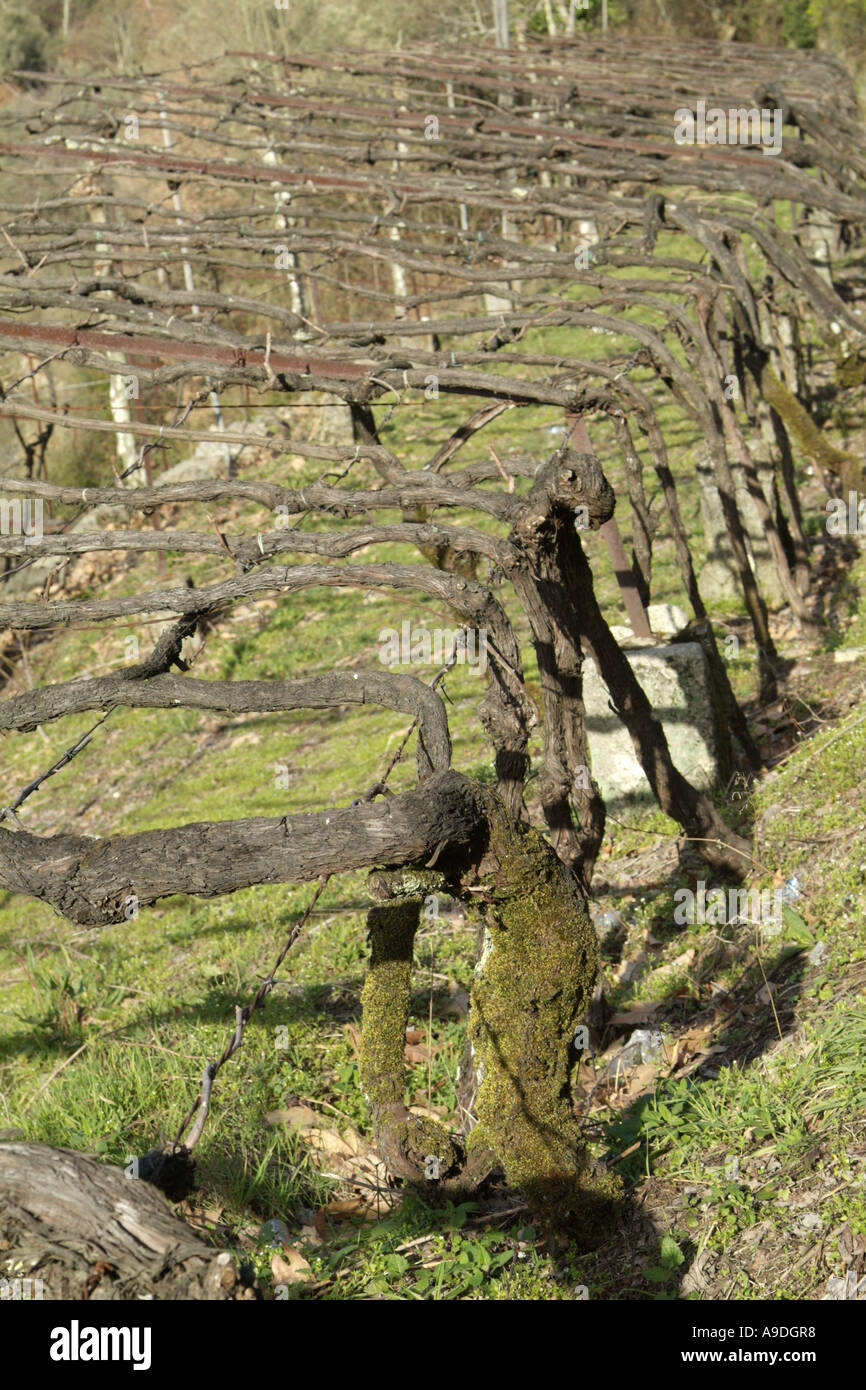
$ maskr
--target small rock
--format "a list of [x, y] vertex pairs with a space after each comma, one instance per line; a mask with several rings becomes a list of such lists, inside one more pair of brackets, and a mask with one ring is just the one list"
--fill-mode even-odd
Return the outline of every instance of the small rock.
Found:
[[290, 1233], [287, 1226], [282, 1220], [275, 1218], [265, 1222], [260, 1229], [256, 1239], [261, 1243], [269, 1245], [290, 1245]]
[[237, 1282], [237, 1272], [231, 1254], [227, 1252], [221, 1252], [214, 1260], [208, 1269], [205, 1278], [205, 1285], [208, 1292], [214, 1297], [218, 1297], [232, 1289]]
[[794, 1225], [794, 1229], [798, 1232], [805, 1235], [812, 1235], [823, 1229], [824, 1224], [820, 1216], [815, 1213], [805, 1213]]
[[628, 927], [618, 912], [612, 909], [599, 909], [593, 903], [590, 907], [590, 914], [600, 943], [611, 941], [624, 937], [627, 933]]
[[634, 1031], [620, 1053], [620, 1061], [627, 1066], [633, 1066], [639, 1064], [649, 1065], [657, 1061], [661, 1057], [663, 1045], [663, 1037], [660, 1029], [639, 1029]]

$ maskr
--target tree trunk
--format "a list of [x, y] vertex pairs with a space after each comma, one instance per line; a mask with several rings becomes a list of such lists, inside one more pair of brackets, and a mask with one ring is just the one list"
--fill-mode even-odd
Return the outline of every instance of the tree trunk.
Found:
[[467, 780], [451, 770], [431, 775], [422, 785], [381, 802], [371, 801], [321, 812], [291, 816], [202, 823], [101, 839], [67, 835], [43, 837], [0, 828], [0, 886], [46, 901], [71, 921], [95, 927], [125, 921], [159, 898], [180, 893], [210, 898], [258, 883], [297, 883], [360, 867], [425, 862], [448, 846], [465, 848], [477, 833], [478, 815]]
[[429, 871], [422, 875], [376, 876], [380, 891], [394, 895], [394, 899], [369, 909], [368, 918], [371, 958], [362, 994], [362, 1023], [360, 1067], [365, 1097], [370, 1108], [377, 1151], [393, 1176], [435, 1184], [455, 1177], [462, 1169], [466, 1155], [462, 1143], [432, 1117], [410, 1114], [404, 1100], [404, 1052], [410, 1003], [413, 948], [425, 886], [441, 886], [441, 876]]
[[592, 1170], [574, 1108], [569, 1078], [586, 1035], [580, 1026], [592, 996], [598, 965], [598, 943], [578, 881], [537, 831], [515, 823], [490, 793], [483, 793], [491, 841], [479, 877], [482, 893], [476, 896], [484, 928], [484, 943], [472, 989], [469, 1033], [480, 1083], [474, 1106], [479, 1122], [469, 1138], [470, 1153], [489, 1145], [501, 1163], [507, 1179], [521, 1190], [545, 1230], [572, 1235], [588, 1246], [611, 1227], [619, 1186], [616, 1180]]
[[606, 807], [596, 784], [591, 780], [583, 695], [581, 633], [575, 619], [575, 604], [563, 577], [562, 552], [574, 531], [576, 506], [584, 509], [587, 524], [597, 529], [611, 517], [615, 499], [594, 455], [568, 450], [542, 469], [510, 536], [521, 558], [509, 576], [529, 621], [538, 664], [544, 711], [544, 750], [538, 781], [543, 813], [556, 851], [587, 891], [603, 838]]
[[623, 652], [610, 632], [594, 594], [591, 571], [577, 533], [572, 531], [568, 545], [566, 574], [584, 644], [590, 652], [620, 717], [628, 729], [638, 758], [658, 802], [666, 814], [680, 823], [702, 857], [713, 866], [744, 877], [752, 860], [748, 841], [735, 833], [725, 824], [709, 797], [692, 786], [673, 764], [662, 725], [655, 715]]
[[0, 1143], [0, 1278], [13, 1283], [12, 1268], [17, 1278], [41, 1281], [40, 1295], [47, 1300], [133, 1300], [150, 1297], [160, 1300], [225, 1300], [256, 1297], [252, 1287], [243, 1288], [232, 1257], [205, 1244], [172, 1211], [167, 1199], [149, 1183], [125, 1176], [126, 1171], [70, 1150], [32, 1143]]
[[[456, 873], [425, 869], [375, 875], [374, 888], [385, 900], [369, 912], [371, 962], [362, 997], [361, 1075], [380, 1151], [391, 1173], [421, 1187], [429, 1199], [436, 1190], [450, 1195], [473, 1184], [496, 1165], [524, 1195], [544, 1228], [591, 1238], [604, 1213], [609, 1222], [618, 1186], [591, 1171], [571, 1098], [570, 1078], [583, 1038], [580, 1025], [591, 997], [598, 964], [597, 940], [579, 882], [540, 833], [515, 819], [492, 789], [474, 787], [484, 830], [480, 852]], [[404, 1047], [410, 997], [413, 944], [422, 902], [435, 891], [451, 891], [475, 903], [483, 928], [483, 947], [472, 987], [469, 1030], [471, 1068], [480, 1085], [472, 1099], [460, 1087], [464, 1110], [475, 1110], [479, 1122], [465, 1142], [430, 1117], [411, 1115], [405, 1101]]]

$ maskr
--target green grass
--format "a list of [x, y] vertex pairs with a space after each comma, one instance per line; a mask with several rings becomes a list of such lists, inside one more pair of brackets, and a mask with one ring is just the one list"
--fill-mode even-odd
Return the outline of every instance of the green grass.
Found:
[[[761, 988], [763, 969], [785, 996], [787, 1040], [771, 1053], [772, 1017], [765, 1003], [720, 1022], [712, 1038], [729, 1050], [725, 1066], [659, 1082], [634, 1107], [594, 1111], [588, 1132], [600, 1154], [625, 1175], [629, 1200], [647, 1181], [666, 1194], [658, 1231], [631, 1260], [613, 1240], [607, 1253], [546, 1255], [524, 1214], [485, 1219], [472, 1205], [434, 1211], [413, 1197], [361, 1227], [342, 1222], [322, 1245], [301, 1234], [347, 1183], [324, 1176], [297, 1135], [266, 1122], [267, 1113], [298, 1102], [370, 1135], [352, 1040], [366, 960], [364, 874], [347, 874], [329, 882], [309, 925], [280, 972], [280, 983], [218, 1079], [209, 1123], [197, 1152], [200, 1207], [216, 1240], [233, 1246], [272, 1292], [271, 1249], [255, 1240], [263, 1221], [283, 1219], [308, 1259], [314, 1282], [290, 1286], [291, 1297], [445, 1299], [672, 1298], [697, 1248], [715, 1253], [722, 1297], [802, 1297], [810, 1271], [775, 1271], [767, 1287], [737, 1263], [746, 1234], [765, 1219], [781, 1241], [811, 1153], [845, 1186], [821, 1199], [829, 1230], [844, 1219], [859, 1233], [866, 1218], [857, 1162], [866, 1088], [866, 1028], [862, 1008], [864, 820], [861, 785], [866, 729], [854, 713], [828, 727], [760, 785], [747, 812], [757, 820], [756, 883], [799, 875], [805, 894], [795, 905], [810, 942], [824, 942], [825, 958], [812, 967], [791, 931], [758, 961], [749, 930], [675, 926], [672, 882], [651, 883], [620, 904], [629, 926], [623, 956], [639, 951], [648, 930], [656, 940], [648, 967], [633, 980], [607, 981], [614, 1009], [661, 999], [661, 1031], [673, 1041], [707, 1008], [714, 988], [727, 990], [740, 1008]], [[212, 902], [178, 896], [105, 931], [81, 930], [30, 899], [0, 893], [0, 1124], [20, 1127], [30, 1139], [82, 1149], [119, 1164], [172, 1136], [195, 1096], [203, 1065], [223, 1049], [237, 1006], [250, 1000], [311, 893], [310, 886], [255, 887]], [[21, 821], [35, 833], [125, 833], [190, 821], [293, 813], [349, 802], [379, 776], [409, 720], [375, 708], [224, 718], [180, 710], [116, 710], [75, 762], [28, 802]], [[378, 669], [378, 635], [385, 626], [454, 626], [454, 618], [426, 597], [322, 589], [241, 606], [211, 634], [194, 674], [203, 678], [268, 679], [334, 668]], [[433, 921], [420, 933], [412, 1023], [424, 1034], [433, 997], [433, 1059], [406, 1070], [411, 1100], [452, 1109], [464, 1026], [448, 1014], [449, 997], [470, 983], [475, 943], [469, 926]], [[119, 668], [132, 636], [147, 653], [154, 629], [131, 622], [57, 632], [28, 651], [33, 685]], [[465, 408], [443, 395], [437, 402], [405, 402], [383, 427], [383, 440], [410, 466], [419, 466], [462, 419]], [[95, 721], [81, 714], [3, 741], [3, 801], [51, 763]], [[490, 776], [492, 756], [476, 719], [484, 683], [460, 666], [445, 681], [456, 768], [476, 777]], [[695, 427], [666, 399], [659, 409], [698, 566], [703, 558], [698, 490], [690, 483]], [[546, 458], [558, 444], [559, 411], [511, 410], [494, 447]], [[678, 827], [653, 809], [610, 824], [607, 849], [620, 864], [675, 837]], [[836, 587], [841, 619], [826, 648], [866, 646], [863, 557]], [[520, 345], [530, 350], [590, 357], [611, 351], [611, 340], [581, 330], [535, 330]], [[670, 535], [663, 521], [654, 552], [653, 600], [683, 603]], [[601, 603], [610, 621], [624, 621], [610, 564], [598, 536], [586, 538]], [[143, 557], [111, 578], [111, 594], [137, 593], [160, 581], [156, 560]], [[625, 484], [610, 424], [593, 419], [590, 434], [620, 498]], [[290, 447], [257, 471], [297, 486], [318, 475], [317, 465], [292, 463]], [[538, 679], [526, 625], [507, 586], [498, 591], [516, 627], [530, 684]], [[753, 698], [758, 675], [746, 645], [728, 667], [739, 694]], [[198, 586], [226, 577], [220, 557], [184, 558], [184, 570]], [[259, 508], [213, 508], [221, 528], [261, 529]], [[73, 440], [51, 477], [85, 482]], [[818, 662], [802, 698], [821, 702], [827, 669]], [[395, 790], [414, 782], [413, 745], [391, 780]], [[209, 531], [206, 509], [190, 507], [176, 524]], [[488, 456], [483, 433], [459, 453], [459, 465]], [[412, 560], [410, 546], [380, 546], [369, 557]], [[628, 548], [631, 522], [622, 501], [617, 516]], [[643, 449], [648, 491], [660, 510], [650, 462]], [[359, 488], [373, 479], [363, 463], [349, 477]], [[674, 964], [688, 948], [696, 953], [688, 967]], [[757, 1030], [766, 1045], [750, 1051]]]
[[[805, 895], [797, 904], [812, 941], [824, 941], [828, 955], [801, 983], [802, 1029], [778, 1050], [711, 1075], [659, 1082], [649, 1098], [624, 1115], [611, 1113], [598, 1148], [611, 1159], [637, 1144], [619, 1168], [631, 1185], [651, 1177], [681, 1190], [663, 1247], [647, 1250], [638, 1281], [624, 1284], [590, 1257], [549, 1258], [522, 1228], [472, 1226], [473, 1211], [441, 1213], [412, 1199], [373, 1225], [340, 1227], [323, 1246], [303, 1246], [314, 1282], [288, 1286], [292, 1298], [542, 1298], [675, 1296], [682, 1267], [672, 1252], [699, 1243], [723, 1259], [761, 1219], [785, 1238], [788, 1197], [802, 1179], [802, 1165], [820, 1140], [823, 1167], [845, 1185], [820, 1211], [864, 1228], [866, 1203], [850, 1154], [862, 1141], [866, 1078], [866, 1019], [854, 989], [839, 988], [866, 953], [862, 892], [865, 865], [851, 837], [863, 820], [859, 770], [866, 754], [866, 725], [854, 715], [801, 748], [754, 795], [761, 874], [799, 875]], [[202, 1065], [223, 1048], [236, 1004], [249, 999], [311, 889], [256, 887], [213, 902], [175, 898], [101, 933], [74, 928], [38, 904], [5, 893], [0, 901], [0, 1083], [6, 1120], [32, 1139], [79, 1148], [120, 1164], [171, 1135], [194, 1096]], [[219, 1209], [223, 1240], [248, 1239], [239, 1256], [253, 1263], [269, 1290], [271, 1249], [250, 1242], [261, 1223], [275, 1216], [296, 1225], [341, 1189], [316, 1168], [298, 1137], [267, 1124], [265, 1114], [299, 1097], [366, 1134], [367, 1118], [347, 1025], [356, 1019], [364, 967], [363, 874], [331, 880], [264, 1013], [253, 1020], [240, 1052], [219, 1076], [212, 1115], [198, 1152], [200, 1206]], [[197, 819], [319, 806], [352, 795], [382, 762], [392, 719], [377, 712], [240, 721], [189, 766], [195, 722], [189, 712], [118, 712], [76, 765], [76, 777], [57, 777], [52, 797], [34, 801], [28, 823], [80, 824], [79, 809], [97, 796], [83, 822], [103, 832], [174, 823], [180, 805]], [[419, 942], [414, 1024], [425, 1031], [431, 974], [436, 1011], [430, 1081], [437, 1103], [452, 1108], [463, 1025], [438, 1013], [450, 980], [468, 986], [474, 953], [469, 929], [426, 923]], [[634, 940], [649, 927], [662, 946], [653, 971], [611, 993], [616, 1008], [657, 996], [659, 979], [673, 1001], [687, 981], [699, 996], [708, 929], [673, 926], [671, 889], [637, 895], [627, 912]], [[728, 930], [728, 956], [710, 961], [713, 981], [731, 987], [744, 970], [760, 984], [748, 931]], [[25, 773], [24, 744], [34, 766], [87, 725], [81, 718], [47, 729], [48, 747], [35, 734], [16, 739], [16, 783]], [[472, 678], [461, 672], [450, 711], [458, 741], [457, 766], [473, 746]], [[675, 828], [656, 811], [615, 832], [616, 854], [628, 855]], [[783, 937], [762, 963], [766, 972], [803, 961], [803, 949]], [[665, 967], [691, 944], [699, 953], [695, 970], [664, 976]], [[275, 791], [271, 766], [279, 756], [295, 769], [288, 790]], [[426, 1099], [427, 1068], [407, 1070], [407, 1089], [417, 1100]], [[775, 1287], [772, 1296], [803, 1296], [796, 1277]], [[268, 629], [275, 653], [284, 621], [278, 606]], [[753, 1187], [730, 1175], [735, 1160], [741, 1172], [757, 1162]], [[250, 675], [251, 654], [242, 651], [235, 674]], [[732, 1297], [757, 1296], [749, 1281], [734, 1286]], [[47, 647], [33, 652], [34, 675], [49, 656]], [[67, 633], [58, 642], [74, 647], [86, 634]], [[169, 759], [148, 754], [166, 737]], [[768, 1154], [781, 1166], [762, 1182]], [[256, 651], [257, 674], [274, 658]], [[663, 1031], [677, 1035], [676, 1012]], [[259, 742], [232, 743], [252, 731]]]

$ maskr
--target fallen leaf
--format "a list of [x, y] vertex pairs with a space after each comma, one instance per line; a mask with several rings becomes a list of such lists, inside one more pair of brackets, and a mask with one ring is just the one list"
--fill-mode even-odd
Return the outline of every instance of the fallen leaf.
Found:
[[271, 1268], [276, 1284], [288, 1284], [312, 1281], [314, 1277], [305, 1257], [295, 1247], [284, 1247], [283, 1254], [273, 1254], [271, 1262]]
[[334, 1129], [311, 1127], [304, 1132], [304, 1140], [313, 1148], [321, 1151], [331, 1157], [353, 1157], [357, 1150], [351, 1145]]
[[354, 1197], [347, 1199], [334, 1199], [318, 1210], [314, 1219], [314, 1225], [319, 1235], [323, 1238], [327, 1233], [329, 1223], [336, 1224], [347, 1221], [368, 1220], [379, 1220], [374, 1207], [362, 1198]]
[[449, 997], [443, 1000], [437, 999], [434, 1005], [434, 1011], [438, 1017], [452, 1017], [460, 1019], [468, 1015], [470, 1002], [468, 991], [456, 987], [452, 992], [449, 986]]
[[369, 1152], [369, 1147], [361, 1136], [353, 1127], [348, 1127], [342, 1131], [341, 1136], [346, 1147], [356, 1156]]
[[412, 1065], [425, 1062], [432, 1056], [430, 1049], [423, 1045], [414, 1044], [412, 1045], [407, 1044], [404, 1049], [404, 1061], [408, 1064]]
[[265, 1118], [267, 1123], [272, 1126], [278, 1126], [283, 1125], [295, 1131], [321, 1127], [323, 1117], [309, 1107], [303, 1106], [294, 1106], [288, 1108], [271, 1111], [266, 1113]]
[[633, 1003], [626, 1009], [613, 1015], [608, 1021], [610, 1025], [627, 1024], [636, 1023], [645, 1020], [664, 1004], [663, 1000]]

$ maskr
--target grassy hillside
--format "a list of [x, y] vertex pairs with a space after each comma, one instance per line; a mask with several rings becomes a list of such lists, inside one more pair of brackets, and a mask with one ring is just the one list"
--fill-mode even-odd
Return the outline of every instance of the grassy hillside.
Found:
[[[514, 1193], [495, 1192], [485, 1207], [430, 1209], [389, 1189], [371, 1151], [357, 1068], [357, 1025], [365, 956], [363, 874], [331, 879], [264, 1012], [255, 1016], [240, 1052], [219, 1075], [212, 1114], [198, 1151], [199, 1188], [183, 1209], [190, 1220], [255, 1267], [266, 1292], [287, 1278], [274, 1253], [298, 1271], [291, 1296], [325, 1298], [819, 1297], [859, 1264], [866, 1241], [866, 1013], [864, 1007], [866, 816], [860, 774], [866, 749], [862, 696], [866, 614], [861, 598], [866, 561], [860, 554], [844, 571], [827, 565], [825, 649], [808, 655], [792, 643], [788, 698], [754, 717], [768, 757], [789, 754], [735, 813], [755, 827], [754, 883], [762, 887], [800, 880], [780, 936], [759, 946], [749, 925], [675, 925], [674, 891], [702, 876], [699, 860], [677, 863], [675, 826], [658, 813], [610, 825], [597, 876], [597, 911], [617, 911], [624, 925], [605, 940], [605, 988], [612, 1010], [609, 1055], [581, 1063], [574, 1100], [595, 1149], [626, 1181], [622, 1227], [592, 1256], [547, 1254]], [[313, 888], [259, 887], [211, 902], [178, 897], [104, 931], [81, 930], [27, 899], [0, 893], [0, 1126], [123, 1162], [172, 1136], [195, 1095], [203, 1063], [219, 1053], [233, 1028], [234, 1006], [251, 998]], [[26, 829], [103, 835], [212, 818], [279, 814], [348, 803], [378, 776], [403, 731], [400, 719], [384, 710], [218, 718], [181, 711], [115, 711], [82, 754], [21, 810]], [[194, 673], [237, 679], [378, 666], [378, 635], [383, 627], [449, 621], [429, 600], [325, 590], [240, 607], [210, 634]], [[415, 1104], [451, 1116], [474, 951], [473, 930], [457, 907], [424, 925], [418, 944], [415, 1013], [407, 1045], [407, 1089]], [[57, 632], [15, 662], [3, 693], [122, 666], [134, 637], [146, 653], [154, 631], [142, 624]], [[95, 721], [91, 714], [3, 740], [3, 801], [47, 767]], [[479, 675], [459, 666], [445, 681], [457, 768], [480, 778], [492, 773], [475, 711], [483, 692]], [[114, 558], [80, 562], [75, 582], [103, 594], [139, 591], [157, 581], [157, 561], [147, 556], [127, 565]], [[510, 415], [504, 448], [549, 452], [553, 412], [527, 411]], [[664, 1045], [656, 1057], [610, 1079], [606, 1066], [635, 1028], [660, 1028]], [[429, 424], [416, 410], [395, 410], [384, 435], [409, 461], [428, 442]], [[304, 481], [306, 465], [291, 456], [269, 462], [250, 452], [241, 468]], [[678, 599], [671, 549], [661, 536], [656, 597]], [[695, 440], [684, 421], [667, 421], [681, 477]], [[610, 620], [617, 620], [612, 579], [598, 544], [591, 555]], [[208, 556], [188, 568], [197, 584], [223, 576], [221, 560]], [[227, 507], [212, 513], [223, 531], [249, 524], [254, 513]], [[746, 647], [733, 672], [745, 696], [757, 678]], [[514, 605], [503, 595], [522, 634], [528, 678], [535, 669]], [[210, 526], [203, 511], [182, 516], [193, 530]], [[393, 783], [408, 786], [415, 774], [409, 757]], [[437, 437], [446, 433], [448, 402], [438, 402]], [[592, 429], [600, 452], [608, 453], [605, 431]], [[797, 743], [797, 727], [820, 732]]]

